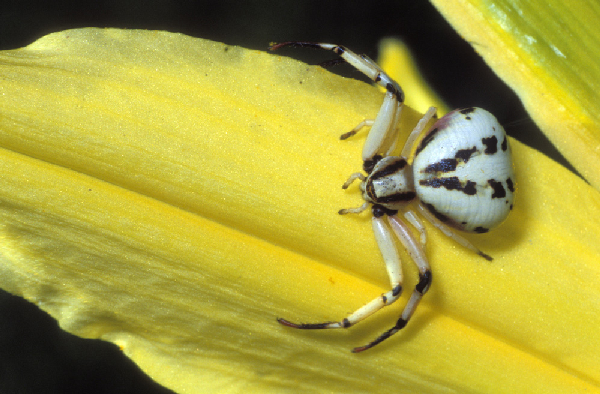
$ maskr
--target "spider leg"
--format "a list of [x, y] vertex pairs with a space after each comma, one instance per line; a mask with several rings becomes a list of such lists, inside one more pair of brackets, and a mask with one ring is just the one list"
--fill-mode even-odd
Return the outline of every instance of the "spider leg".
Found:
[[[368, 208], [369, 204], [367, 201], [360, 206], [355, 208], [340, 209], [337, 214], [343, 215], [351, 213], [357, 214], [362, 212]], [[367, 178], [361, 173], [353, 173], [343, 185], [342, 188], [347, 189], [357, 178], [364, 182]]]
[[271, 51], [287, 46], [320, 48], [327, 50], [331, 50], [340, 56], [347, 62], [376, 83], [386, 89], [386, 94], [382, 105], [375, 119], [362, 122], [350, 132], [342, 135], [342, 139], [348, 138], [363, 127], [370, 124], [371, 128], [364, 145], [362, 156], [364, 162], [371, 162], [375, 155], [388, 150], [390, 146], [395, 143], [396, 129], [399, 121], [404, 99], [404, 93], [398, 83], [382, 70], [374, 61], [364, 54], [357, 54], [342, 46], [333, 44], [308, 42], [284, 42], [270, 46]]
[[427, 124], [436, 114], [437, 108], [435, 107], [430, 107], [428, 110], [419, 121], [411, 133], [408, 137], [401, 153], [402, 157], [408, 158], [413, 146], [415, 141], [419, 136], [424, 129]]
[[390, 77], [371, 59], [367, 55], [355, 53], [343, 46], [334, 44], [310, 42], [290, 41], [272, 45], [268, 48], [273, 51], [287, 46], [300, 47], [306, 47], [319, 48], [333, 51], [348, 63], [364, 74], [369, 78], [390, 92], [397, 96], [398, 101], [404, 102], [404, 93], [399, 84]]
[[408, 210], [404, 212], [404, 216], [409, 222], [412, 226], [416, 228], [420, 235], [420, 241], [423, 248], [425, 248], [427, 235], [425, 227], [423, 223], [413, 210]]
[[337, 213], [341, 215], [350, 214], [358, 214], [364, 211], [368, 208], [369, 204], [370, 203], [366, 202], [365, 203], [358, 207], [354, 208], [340, 209]]
[[344, 184], [343, 183], [342, 189], [346, 189], [357, 179], [359, 179], [364, 182], [366, 179], [366, 178], [362, 173], [358, 172], [357, 173], [353, 173]]
[[365, 319], [384, 307], [392, 304], [399, 298], [402, 291], [402, 274], [401, 263], [398, 252], [395, 246], [392, 234], [382, 217], [377, 217], [373, 216], [372, 225], [375, 237], [386, 265], [387, 270], [392, 290], [388, 291], [357, 310], [341, 321], [337, 322], [311, 323], [293, 323], [287, 320], [280, 318], [276, 319], [285, 326], [301, 329], [317, 329], [348, 328]]
[[431, 284], [432, 276], [428, 261], [425, 253], [419, 242], [415, 238], [407, 224], [402, 221], [397, 215], [392, 215], [387, 217], [388, 222], [393, 231], [401, 242], [419, 269], [419, 281], [414, 290], [400, 317], [392, 328], [382, 334], [373, 341], [364, 346], [354, 348], [351, 352], [358, 353], [368, 349], [387, 339], [406, 326], [421, 300], [423, 296], [428, 290]]
[[372, 127], [375, 121], [374, 119], [366, 119], [360, 123], [353, 129], [352, 130], [341, 135], [340, 138], [342, 140], [348, 139], [349, 137], [353, 136], [364, 127]]
[[487, 254], [483, 252], [475, 246], [469, 241], [457, 233], [447, 226], [442, 223], [423, 206], [421, 202], [418, 203], [419, 210], [422, 215], [436, 227], [442, 231], [445, 235], [454, 240], [454, 241], [467, 248], [489, 261], [493, 261], [493, 258]]

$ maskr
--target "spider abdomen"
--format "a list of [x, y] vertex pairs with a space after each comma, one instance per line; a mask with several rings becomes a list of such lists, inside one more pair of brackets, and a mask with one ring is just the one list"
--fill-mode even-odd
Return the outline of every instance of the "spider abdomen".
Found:
[[498, 225], [505, 219], [512, 208], [514, 195], [514, 177], [510, 147], [504, 130], [493, 115], [479, 107], [452, 111], [437, 121], [423, 138], [417, 148], [412, 166], [417, 197], [436, 218], [445, 224], [463, 231], [483, 233]]

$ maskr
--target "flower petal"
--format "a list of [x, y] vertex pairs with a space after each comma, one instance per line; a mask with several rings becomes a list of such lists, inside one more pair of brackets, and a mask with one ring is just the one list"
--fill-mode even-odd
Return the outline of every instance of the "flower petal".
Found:
[[406, 95], [405, 104], [419, 112], [424, 113], [432, 106], [437, 107], [437, 115], [440, 117], [449, 112], [447, 106], [426, 83], [411, 55], [409, 48], [400, 40], [395, 38], [385, 38], [380, 41], [378, 50], [379, 54], [378, 63], [392, 78], [398, 81], [402, 81], [402, 89], [410, 93]]
[[433, 0], [435, 6], [453, 26], [474, 48], [503, 80], [516, 91], [535, 122], [574, 167], [596, 188], [600, 188], [600, 124], [600, 91], [596, 85], [600, 78], [598, 59], [600, 52], [600, 33], [597, 27], [600, 20], [600, 8], [596, 2], [566, 2], [558, 0], [544, 1], [521, 1], [507, 0], [495, 2], [463, 0], [453, 2]]
[[[340, 190], [348, 175], [360, 168], [361, 135], [339, 142], [339, 135], [377, 112], [382, 96], [377, 89], [286, 58], [165, 32], [82, 29], [50, 34], [24, 49], [0, 52], [0, 157], [1, 287], [32, 301], [55, 317], [64, 329], [81, 336], [112, 341], [157, 381], [179, 392], [365, 392], [369, 391], [442, 392], [598, 392], [600, 339], [595, 332], [600, 322], [599, 225], [600, 197], [596, 190], [540, 154], [512, 140], [518, 186], [515, 210], [504, 225], [491, 233], [469, 238], [496, 259], [491, 264], [448, 240], [430, 226], [428, 252], [434, 272], [434, 284], [405, 331], [361, 356], [348, 351], [369, 341], [393, 324], [401, 306], [392, 307], [348, 331], [302, 332], [277, 325], [276, 316], [302, 321], [338, 320], [387, 289], [388, 279], [369, 226], [369, 215], [339, 217], [337, 209], [362, 204], [358, 189]], [[406, 108], [402, 126], [405, 133], [418, 119], [418, 114]], [[416, 284], [416, 269], [406, 263], [407, 289]]]

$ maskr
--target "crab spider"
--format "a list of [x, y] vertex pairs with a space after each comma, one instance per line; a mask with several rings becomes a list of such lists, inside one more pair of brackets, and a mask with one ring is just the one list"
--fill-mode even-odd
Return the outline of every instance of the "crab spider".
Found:
[[[398, 126], [403, 106], [404, 94], [400, 86], [366, 55], [359, 55], [339, 45], [305, 42], [285, 42], [271, 46], [271, 51], [286, 46], [314, 47], [333, 51], [387, 91], [375, 120], [365, 120], [352, 130], [342, 135], [340, 139], [347, 139], [366, 127], [371, 127], [362, 151], [363, 169], [367, 174], [353, 173], [342, 187], [346, 189], [358, 178], [364, 202], [360, 207], [339, 210], [339, 214], [359, 214], [371, 206], [373, 231], [387, 269], [391, 289], [338, 322], [310, 323], [294, 323], [282, 318], [276, 319], [285, 326], [302, 329], [348, 328], [396, 301], [401, 296], [403, 279], [401, 263], [394, 241], [394, 236], [400, 241], [419, 270], [419, 280], [395, 325], [367, 345], [354, 348], [355, 353], [364, 351], [382, 342], [406, 326], [422, 298], [431, 285], [432, 275], [425, 251], [426, 236], [425, 227], [417, 215], [411, 203], [416, 200], [417, 211], [447, 236], [488, 260], [493, 260], [454, 230], [483, 233], [500, 224], [513, 208], [514, 178], [510, 148], [503, 129], [493, 115], [479, 107], [451, 111], [426, 130], [427, 124], [435, 117], [436, 109], [431, 106], [407, 138], [400, 156], [393, 156], [398, 140]], [[418, 241], [409, 227], [401, 218], [399, 212], [421, 234]], [[408, 156], [419, 139], [411, 165]]]

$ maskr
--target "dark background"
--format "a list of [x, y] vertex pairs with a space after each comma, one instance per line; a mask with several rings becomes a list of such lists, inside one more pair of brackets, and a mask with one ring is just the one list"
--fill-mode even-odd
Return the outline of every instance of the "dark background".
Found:
[[[469, 45], [461, 39], [426, 0], [416, 0], [367, 2], [351, 1], [230, 1], [156, 0], [107, 0], [88, 3], [70, 0], [49, 1], [5, 0], [0, 6], [0, 50], [24, 47], [47, 33], [78, 27], [110, 27], [165, 30], [265, 51], [269, 43], [293, 40], [316, 41], [342, 44], [357, 52], [376, 58], [378, 41], [384, 36], [397, 36], [410, 46], [423, 73], [432, 86], [452, 108], [475, 106], [486, 108], [496, 116], [510, 135], [542, 152], [572, 169], [531, 121], [517, 97], [503, 82], [499, 80]], [[0, 290], [0, 393], [171, 393], [147, 377], [113, 345], [97, 340], [84, 340], [61, 331], [53, 319], [33, 305]], [[291, 56], [314, 64], [336, 57], [332, 52], [304, 50], [282, 50], [282, 55]], [[363, 77], [349, 66], [336, 66], [332, 71], [356, 78]]]

